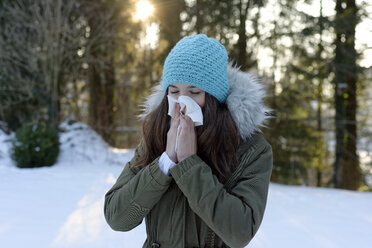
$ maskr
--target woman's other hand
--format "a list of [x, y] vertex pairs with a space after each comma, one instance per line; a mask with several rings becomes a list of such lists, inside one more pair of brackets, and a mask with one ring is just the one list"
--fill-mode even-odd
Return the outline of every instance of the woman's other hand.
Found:
[[180, 122], [180, 113], [179, 115], [180, 110], [180, 106], [177, 102], [176, 106], [174, 119], [173, 117], [171, 120], [171, 122], [170, 127], [168, 131], [167, 136], [166, 152], [168, 156], [173, 162], [178, 163], [177, 156], [175, 149], [176, 143], [177, 133], [177, 129]]
[[181, 129], [178, 139], [177, 158], [178, 162], [180, 162], [190, 156], [196, 154], [197, 150], [197, 141], [194, 123], [190, 117], [186, 115], [181, 115], [180, 117]]

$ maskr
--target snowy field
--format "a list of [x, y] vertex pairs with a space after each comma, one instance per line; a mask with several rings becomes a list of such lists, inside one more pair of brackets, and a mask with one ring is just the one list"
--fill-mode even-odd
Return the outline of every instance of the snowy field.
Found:
[[[8, 156], [11, 135], [5, 135], [0, 129], [0, 248], [89, 247], [110, 247], [140, 248], [145, 238], [145, 230], [144, 223], [128, 233], [113, 232], [106, 223], [103, 214], [103, 199], [105, 193], [115, 181], [125, 163], [133, 154], [133, 150], [119, 150], [108, 147], [99, 136], [86, 126], [79, 123], [69, 126], [65, 123], [60, 126], [67, 130], [60, 135], [61, 151], [57, 164], [52, 167], [33, 169], [17, 169]], [[287, 186], [272, 183], [270, 186], [268, 202], [263, 222], [259, 231], [248, 247], [265, 248], [308, 248], [348, 248], [352, 247], [365, 248], [372, 248], [372, 193], [363, 193], [331, 189]]]

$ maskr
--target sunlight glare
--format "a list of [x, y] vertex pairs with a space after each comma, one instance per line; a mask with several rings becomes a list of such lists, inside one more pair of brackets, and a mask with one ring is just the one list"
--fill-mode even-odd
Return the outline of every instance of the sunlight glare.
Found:
[[135, 19], [138, 20], [142, 20], [142, 21], [146, 19], [150, 16], [151, 16], [154, 10], [154, 8], [149, 2], [144, 0], [141, 0], [137, 2], [136, 7], [136, 12]]
[[146, 45], [153, 49], [154, 49], [157, 47], [158, 43], [159, 29], [159, 25], [157, 24], [152, 24], [146, 28], [146, 36], [145, 41]]

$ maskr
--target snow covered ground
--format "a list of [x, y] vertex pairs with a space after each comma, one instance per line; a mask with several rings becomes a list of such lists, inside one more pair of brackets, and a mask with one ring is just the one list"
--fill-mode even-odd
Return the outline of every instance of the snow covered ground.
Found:
[[[33, 169], [17, 169], [8, 156], [11, 135], [5, 135], [0, 129], [0, 247], [9, 248], [86, 247], [117, 247], [134, 248], [141, 247], [145, 237], [144, 223], [128, 233], [113, 232], [106, 223], [103, 214], [103, 195], [115, 181], [125, 163], [133, 154], [133, 150], [119, 150], [108, 147], [97, 134], [84, 124], [78, 123], [71, 125], [64, 123], [60, 126], [67, 130], [60, 135], [61, 151], [57, 164], [52, 167]], [[372, 193], [363, 193], [339, 190], [280, 185], [271, 183], [268, 202], [264, 220], [258, 233], [248, 247], [257, 248], [287, 248], [296, 247], [327, 248], [372, 247]]]

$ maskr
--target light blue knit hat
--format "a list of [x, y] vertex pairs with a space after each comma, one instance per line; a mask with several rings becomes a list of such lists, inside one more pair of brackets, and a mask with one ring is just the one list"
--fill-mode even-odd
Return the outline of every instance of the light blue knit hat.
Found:
[[185, 37], [178, 42], [168, 55], [165, 61], [162, 74], [163, 88], [164, 93], [167, 90], [168, 86], [174, 83], [183, 83], [191, 85], [201, 89], [212, 95], [221, 102], [224, 102], [227, 96], [229, 88], [227, 77], [227, 62], [228, 58], [226, 48], [216, 40], [203, 34], [196, 35]]

